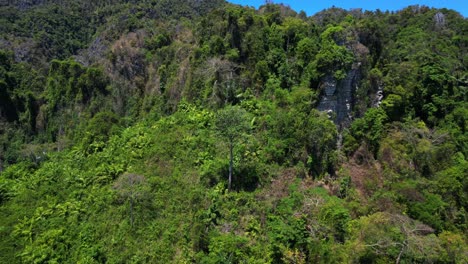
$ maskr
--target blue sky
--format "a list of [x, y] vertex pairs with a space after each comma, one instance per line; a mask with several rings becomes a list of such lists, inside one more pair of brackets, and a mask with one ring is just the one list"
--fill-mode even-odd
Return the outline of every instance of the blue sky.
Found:
[[[410, 5], [425, 5], [430, 7], [443, 8], [443, 7], [456, 10], [461, 13], [464, 17], [468, 17], [468, 0], [392, 0], [363, 0], [359, 1], [353, 0], [296, 0], [273, 0], [274, 3], [283, 3], [288, 5], [293, 9], [297, 11], [303, 10], [310, 16], [322, 10], [333, 6], [340, 7], [347, 10], [353, 8], [361, 8], [365, 10], [374, 10], [379, 9], [382, 11], [388, 10], [393, 11], [399, 10]], [[265, 3], [265, 0], [228, 0], [228, 2], [244, 5], [253, 6], [257, 8], [261, 5]]]

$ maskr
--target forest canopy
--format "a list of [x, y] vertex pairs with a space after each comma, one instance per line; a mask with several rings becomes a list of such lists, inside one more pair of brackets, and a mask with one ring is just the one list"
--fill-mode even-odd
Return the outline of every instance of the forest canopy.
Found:
[[411, 6], [395, 12], [327, 9], [308, 17], [281, 4], [266, 3], [258, 9], [230, 4], [222, 0], [180, 0], [36, 1], [14, 0], [0, 6], [0, 253], [0, 263], [431, 263], [468, 263], [468, 21], [454, 10]]

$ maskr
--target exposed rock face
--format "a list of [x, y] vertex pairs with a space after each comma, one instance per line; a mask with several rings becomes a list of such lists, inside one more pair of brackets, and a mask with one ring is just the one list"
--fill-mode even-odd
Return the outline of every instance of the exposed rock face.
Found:
[[384, 96], [383, 93], [383, 88], [382, 84], [379, 84], [373, 102], [373, 107], [379, 107], [382, 101]]
[[440, 12], [437, 12], [434, 16], [434, 20], [436, 27], [436, 28], [440, 29], [445, 27], [446, 23], [446, 19], [444, 14]]
[[333, 76], [329, 75], [326, 76], [323, 81], [323, 94], [318, 106], [318, 110], [327, 112], [340, 129], [349, 126], [352, 118], [353, 96], [360, 79], [359, 69], [351, 69], [343, 80], [337, 81]]
[[318, 106], [318, 110], [323, 111], [325, 111], [330, 114], [335, 112], [335, 115], [337, 111], [337, 107], [338, 103], [336, 90], [337, 90], [337, 83], [335, 79], [335, 78], [330, 75], [327, 75], [324, 79], [322, 84], [323, 88], [323, 94]]

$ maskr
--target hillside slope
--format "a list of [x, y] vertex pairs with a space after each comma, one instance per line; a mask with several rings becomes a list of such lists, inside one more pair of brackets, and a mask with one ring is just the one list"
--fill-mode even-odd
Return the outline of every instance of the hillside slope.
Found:
[[30, 1], [20, 0], [0, 7], [0, 253], [0, 263], [386, 263], [464, 263], [468, 261], [467, 197], [468, 189], [467, 87], [468, 21], [453, 10], [411, 6], [395, 13], [348, 11], [332, 7], [308, 18], [282, 5], [266, 4], [258, 10], [229, 4], [219, 0], [191, 1], [150, 0], [146, 1]]

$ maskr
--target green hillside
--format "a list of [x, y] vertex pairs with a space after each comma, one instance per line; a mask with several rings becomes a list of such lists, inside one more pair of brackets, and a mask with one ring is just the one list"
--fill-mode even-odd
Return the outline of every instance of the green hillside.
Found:
[[0, 263], [468, 263], [468, 20], [454, 10], [411, 6], [397, 12], [328, 9], [309, 17], [284, 5], [266, 4], [258, 10], [229, 4], [222, 0], [173, 0], [43, 1], [16, 0], [0, 5]]

